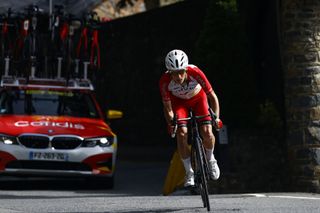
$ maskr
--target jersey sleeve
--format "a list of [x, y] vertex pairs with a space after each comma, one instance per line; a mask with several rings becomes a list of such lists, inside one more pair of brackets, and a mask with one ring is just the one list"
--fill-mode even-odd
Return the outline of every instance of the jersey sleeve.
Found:
[[164, 73], [160, 79], [159, 83], [160, 93], [163, 101], [170, 101], [170, 93], [168, 89], [168, 85], [170, 80], [169, 75], [165, 73], [165, 75]]
[[203, 71], [198, 68], [197, 66], [191, 65], [187, 67], [188, 73], [188, 74], [192, 76], [192, 77], [196, 79], [201, 86], [205, 93], [207, 94], [211, 92], [213, 90], [211, 85], [207, 78], [203, 72]]

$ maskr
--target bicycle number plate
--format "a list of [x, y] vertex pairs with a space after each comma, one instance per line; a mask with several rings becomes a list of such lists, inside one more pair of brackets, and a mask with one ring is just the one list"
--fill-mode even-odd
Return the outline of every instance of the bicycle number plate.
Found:
[[29, 159], [32, 160], [45, 160], [62, 161], [67, 161], [68, 159], [68, 154], [66, 153], [62, 153], [44, 152], [30, 152], [29, 155]]

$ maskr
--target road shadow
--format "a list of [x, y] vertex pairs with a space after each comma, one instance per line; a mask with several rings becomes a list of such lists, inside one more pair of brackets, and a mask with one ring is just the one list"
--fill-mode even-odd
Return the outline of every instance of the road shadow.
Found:
[[169, 163], [167, 162], [142, 162], [137, 161], [133, 162], [129, 161], [119, 161], [117, 167], [115, 177], [115, 184], [113, 189], [107, 189], [101, 185], [101, 183], [90, 182], [83, 178], [69, 178], [35, 177], [10, 177], [4, 176], [0, 178], [0, 190], [10, 190], [14, 191], [31, 190], [68, 191], [78, 193], [95, 194], [99, 194], [111, 196], [154, 196], [161, 195], [166, 174]]

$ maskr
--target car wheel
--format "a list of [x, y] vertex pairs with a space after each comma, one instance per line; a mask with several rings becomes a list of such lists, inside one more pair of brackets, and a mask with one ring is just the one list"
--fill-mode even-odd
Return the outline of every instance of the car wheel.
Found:
[[87, 185], [90, 187], [98, 189], [113, 189], [114, 187], [114, 176], [110, 176], [112, 177], [90, 177], [86, 178]]

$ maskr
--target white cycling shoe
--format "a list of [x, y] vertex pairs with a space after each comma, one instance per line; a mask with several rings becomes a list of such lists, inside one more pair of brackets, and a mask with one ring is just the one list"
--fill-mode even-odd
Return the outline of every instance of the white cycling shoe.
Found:
[[186, 173], [184, 185], [184, 187], [190, 187], [195, 185], [194, 180], [194, 174], [193, 172], [189, 172], [187, 173]]
[[208, 162], [209, 171], [209, 175], [211, 179], [216, 180], [220, 177], [220, 170], [218, 166], [217, 162], [215, 159]]

